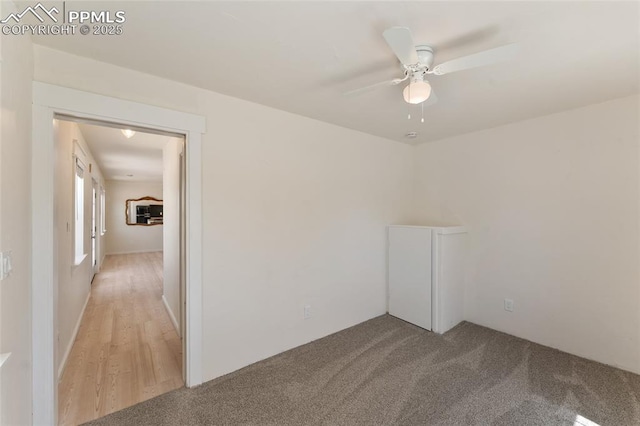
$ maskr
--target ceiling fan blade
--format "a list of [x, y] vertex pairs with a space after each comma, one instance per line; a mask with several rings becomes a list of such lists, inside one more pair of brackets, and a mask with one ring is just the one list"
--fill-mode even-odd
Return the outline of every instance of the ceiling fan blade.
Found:
[[499, 33], [500, 29], [499, 25], [490, 25], [460, 34], [453, 38], [451, 38], [434, 46], [437, 51], [452, 50], [467, 45], [478, 43], [489, 39]]
[[399, 78], [388, 81], [385, 81], [377, 83], [356, 89], [349, 91], [345, 92], [343, 96], [349, 96], [356, 95], [362, 93], [382, 87], [396, 85], [405, 80], [406, 79], [402, 79]]
[[355, 81], [368, 75], [376, 76], [376, 74], [384, 76], [387, 75], [391, 75], [398, 70], [397, 65], [389, 60], [389, 58], [385, 58], [375, 62], [371, 62], [363, 66], [356, 67], [345, 70], [326, 79], [322, 83], [323, 85], [330, 86], [340, 85]]
[[507, 45], [491, 49], [474, 54], [455, 59], [436, 66], [433, 70], [433, 74], [440, 75], [448, 74], [454, 72], [483, 66], [507, 60], [513, 57], [518, 50], [518, 44], [510, 44]]
[[391, 49], [397, 57], [401, 63], [406, 65], [418, 63], [419, 61], [415, 46], [410, 30], [405, 27], [391, 27], [383, 32], [383, 36]]

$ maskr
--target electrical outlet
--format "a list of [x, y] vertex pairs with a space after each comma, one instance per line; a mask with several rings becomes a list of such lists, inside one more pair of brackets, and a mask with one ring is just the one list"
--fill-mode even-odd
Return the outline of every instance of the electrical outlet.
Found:
[[504, 299], [504, 307], [505, 311], [512, 312], [513, 312], [514, 308], [514, 301], [511, 299]]
[[311, 307], [310, 305], [306, 305], [305, 304], [303, 313], [304, 319], [309, 319], [311, 316]]

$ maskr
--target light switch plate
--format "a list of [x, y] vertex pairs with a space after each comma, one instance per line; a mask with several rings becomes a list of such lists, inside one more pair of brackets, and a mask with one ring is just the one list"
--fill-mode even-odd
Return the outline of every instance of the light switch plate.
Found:
[[5, 251], [0, 253], [0, 280], [4, 280], [12, 273], [11, 251]]

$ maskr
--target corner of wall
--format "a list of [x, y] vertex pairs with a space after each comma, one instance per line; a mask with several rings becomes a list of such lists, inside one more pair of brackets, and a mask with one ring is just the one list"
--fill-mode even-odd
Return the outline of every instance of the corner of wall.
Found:
[[[32, 116], [33, 47], [29, 36], [1, 35], [0, 81], [0, 234], [0, 251], [11, 251], [13, 268], [12, 274], [3, 280], [0, 296], [0, 352], [12, 354], [2, 365], [2, 380], [0, 384], [0, 424], [30, 424], [32, 420], [32, 395], [31, 272], [31, 150]], [[9, 1], [0, 1], [0, 17], [17, 12], [15, 4]]]

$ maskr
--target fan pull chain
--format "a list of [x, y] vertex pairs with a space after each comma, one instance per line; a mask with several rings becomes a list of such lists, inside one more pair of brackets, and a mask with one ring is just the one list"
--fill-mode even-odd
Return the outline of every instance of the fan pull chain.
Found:
[[422, 115], [421, 119], [421, 123], [424, 123], [424, 102], [422, 102], [421, 105], [421, 111]]
[[[412, 119], [411, 118], [411, 115], [410, 110], [411, 104], [407, 102], [408, 120]], [[409, 99], [411, 99], [411, 87], [410, 83], [408, 87], [409, 93]]]

